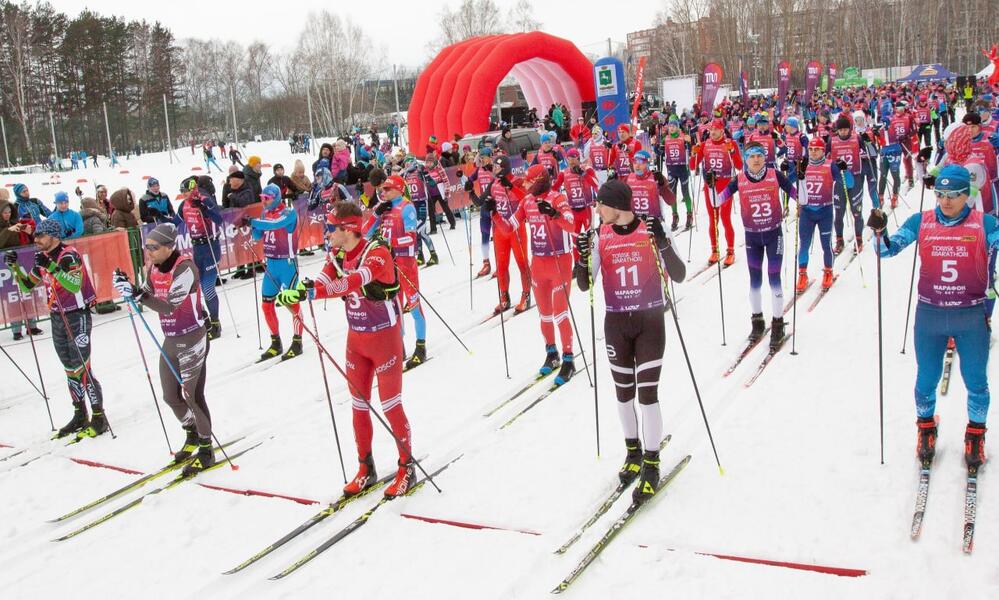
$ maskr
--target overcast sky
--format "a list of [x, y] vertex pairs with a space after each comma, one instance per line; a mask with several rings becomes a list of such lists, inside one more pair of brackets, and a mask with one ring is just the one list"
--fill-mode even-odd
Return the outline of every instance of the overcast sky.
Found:
[[[285, 50], [293, 47], [310, 11], [327, 10], [352, 19], [385, 48], [388, 63], [416, 67], [429, 61], [426, 45], [437, 36], [437, 16], [444, 5], [458, 6], [461, 0], [380, 0], [269, 0], [265, 1], [175, 0], [160, 1], [80, 0], [48, 0], [57, 10], [74, 17], [86, 8], [103, 15], [117, 15], [127, 19], [159, 21], [171, 29], [178, 40], [187, 37], [239, 40], [243, 45], [258, 39], [278, 50]], [[628, 32], [648, 28], [662, 4], [661, 0], [620, 0], [609, 5], [605, 0], [531, 0], [536, 9], [535, 19], [543, 24], [543, 31], [571, 40], [585, 53], [606, 53], [606, 38], [623, 43]], [[506, 13], [513, 0], [496, 0]]]

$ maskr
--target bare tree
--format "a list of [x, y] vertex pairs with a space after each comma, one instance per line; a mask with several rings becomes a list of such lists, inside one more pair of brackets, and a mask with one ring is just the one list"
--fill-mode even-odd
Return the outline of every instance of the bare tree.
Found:
[[510, 10], [508, 18], [509, 30], [522, 33], [540, 30], [544, 26], [541, 22], [534, 19], [534, 10], [529, 0], [518, 0]]
[[469, 38], [500, 33], [506, 30], [507, 25], [504, 21], [501, 11], [494, 0], [462, 0], [461, 6], [452, 10], [448, 4], [439, 12], [439, 37], [427, 45], [432, 55], [436, 54], [441, 48]]
[[8, 85], [0, 86], [0, 92], [21, 127], [29, 157], [35, 155], [28, 130], [29, 118], [29, 91], [31, 74], [31, 28], [30, 17], [16, 5], [8, 4], [3, 7], [1, 38], [3, 42], [3, 50], [0, 54], [0, 68]]

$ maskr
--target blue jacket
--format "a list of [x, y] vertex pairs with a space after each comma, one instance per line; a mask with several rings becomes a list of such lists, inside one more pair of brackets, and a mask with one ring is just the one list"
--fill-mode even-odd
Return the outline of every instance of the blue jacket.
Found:
[[59, 222], [62, 227], [64, 239], [70, 239], [77, 238], [83, 235], [84, 231], [84, 226], [82, 218], [78, 211], [68, 209], [65, 211], [56, 211], [51, 214], [50, 218]]
[[18, 218], [31, 218], [38, 225], [41, 221], [43, 216], [51, 216], [51, 211], [36, 198], [30, 198], [26, 199], [19, 196], [16, 200], [16, 205], [18, 214]]
[[[897, 231], [886, 240], [883, 235], [878, 253], [883, 257], [889, 257], [897, 255], [909, 245], [917, 240], [922, 219], [921, 212], [910, 216]], [[983, 225], [986, 237], [986, 245], [990, 251], [999, 249], [999, 219], [986, 213], [983, 217]], [[956, 218], [947, 218], [938, 206], [934, 210], [937, 221], [945, 226], [952, 226], [962, 223], [973, 208], [966, 206]]]
[[167, 195], [161, 192], [157, 196], [148, 191], [139, 199], [140, 218], [145, 223], [160, 223], [173, 222], [175, 213], [169, 198]]

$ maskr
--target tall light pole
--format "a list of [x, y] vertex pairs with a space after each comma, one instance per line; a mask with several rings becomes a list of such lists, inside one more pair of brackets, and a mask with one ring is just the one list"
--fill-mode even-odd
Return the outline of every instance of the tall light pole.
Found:
[[753, 60], [754, 82], [754, 88], [758, 91], [760, 87], [759, 72], [761, 65], [760, 59], [758, 51], [759, 35], [751, 32], [747, 34], [747, 38], [753, 45]]

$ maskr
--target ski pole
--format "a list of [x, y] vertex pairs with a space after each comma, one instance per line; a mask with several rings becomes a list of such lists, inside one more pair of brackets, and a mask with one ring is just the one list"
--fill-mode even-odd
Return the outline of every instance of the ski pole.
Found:
[[[374, 408], [369, 400], [364, 398], [356, 389], [353, 383], [340, 365], [332, 355], [325, 347], [314, 332], [303, 323], [302, 326], [304, 332], [308, 333], [316, 345], [318, 350], [326, 357], [345, 380], [353, 398], [361, 400], [394, 440], [399, 448], [403, 447], [402, 443], [382, 417]], [[427, 481], [429, 481], [438, 492], [443, 493], [434, 480], [410, 451], [410, 458], [423, 474]]]
[[[133, 297], [127, 297], [125, 299], [139, 319], [160, 353], [164, 361], [169, 368], [175, 379], [180, 387], [181, 394], [185, 402], [190, 407], [194, 406], [192, 402], [184, 388], [183, 379], [176, 368], [171, 361], [142, 313], [140, 313]], [[215, 433], [213, 428], [211, 435], [232, 470], [238, 470], [239, 466], [233, 463], [231, 459]]]
[[[849, 206], [851, 216], [855, 221], [858, 216], [846, 183], [845, 173], [842, 169], [840, 172], [842, 185], [844, 192], [845, 203]], [[855, 233], [854, 248], [854, 252], [858, 254], [861, 250], [862, 236], [862, 229], [859, 233]], [[858, 262], [863, 287], [867, 287], [862, 265], [862, 261]]]
[[[723, 338], [722, 346], [726, 346], [727, 344], [724, 314], [723, 284], [722, 279], [722, 270], [721, 259], [716, 262], [718, 273], [719, 296], [721, 323]], [[716, 252], [719, 248], [719, 218], [721, 210], [721, 206], [715, 206], [714, 217], [715, 232], [714, 241]], [[716, 202], [717, 198], [717, 193], [713, 181], [709, 187], [713, 206]]]
[[[793, 288], [792, 311], [792, 349], [790, 354], [797, 357], [796, 344], [797, 306], [797, 299], [799, 295], [796, 283]], [[792, 259], [797, 267], [798, 263], [799, 245], [800, 231], [800, 215], [801, 209], [800, 204], [797, 205], [795, 223], [793, 232], [795, 237], [794, 254]]]
[[[907, 340], [909, 323], [911, 314], [914, 279], [916, 267], [916, 263], [918, 256], [918, 247], [914, 250], [911, 270], [909, 291], [907, 305], [907, 309], [904, 334], [902, 347], [900, 353], [905, 355], [905, 348]], [[924, 207], [924, 199], [926, 187], [925, 182], [921, 188], [919, 214], [922, 214]]]
[[140, 339], [137, 327], [135, 323], [133, 310], [131, 304], [127, 304], [129, 313], [129, 318], [147, 378], [154, 403], [168, 448], [168, 452], [172, 455], [172, 449], [166, 429], [165, 424], [151, 377], [148, 365]]
[[[329, 385], [324, 361], [321, 354], [319, 357], [324, 384], [326, 397], [334, 430], [334, 435], [344, 483], [347, 483], [345, 468], [342, 453], [337, 424], [336, 423]], [[318, 327], [312, 300], [311, 297], [308, 302], [314, 330], [318, 333]]]
[[[42, 392], [21, 368], [11, 355], [7, 351], [3, 346], [0, 346], [0, 349], [3, 353], [17, 370], [39, 394], [45, 399], [45, 397]], [[54, 428], [54, 422], [53, 424], [53, 430]], [[47, 398], [46, 401], [47, 404]]]
[[594, 413], [595, 417], [596, 451], [598, 460], [600, 456], [599, 404], [598, 395], [596, 355], [597, 357], [596, 342], [595, 317], [593, 282], [593, 259], [592, 252], [592, 243], [587, 268], [587, 273], [589, 281], [589, 301], [591, 328], [591, 352], [594, 365], [593, 374]]
[[256, 327], [258, 338], [258, 349], [262, 349], [260, 315], [260, 304], [258, 296], [256, 269], [251, 269], [254, 295], [254, 310], [256, 321]]
[[[208, 229], [203, 215], [200, 210], [197, 213], [202, 224], [202, 228], [205, 232], [206, 238], [205, 245], [208, 246], [216, 271], [217, 277], [221, 272], [221, 267], [212, 245], [213, 240], [208, 237]], [[237, 338], [241, 337], [238, 330], [226, 287], [223, 286], [222, 289], [225, 302], [233, 324], [233, 328]], [[222, 230], [223, 236], [226, 234], [223, 226]], [[255, 269], [255, 265], [251, 265], [251, 268]]]
[[[36, 366], [36, 370], [38, 374], [41, 391], [46, 403], [46, 407], [49, 417], [52, 430], [55, 431], [54, 424], [51, 414], [47, 392], [41, 370], [34, 338], [34, 334], [32, 332], [32, 328], [29, 321], [25, 319], [25, 323], [33, 356]], [[33, 292], [30, 294], [33, 312], [37, 315], [38, 313], [35, 294]]]
[[[451, 261], [453, 266], [456, 264], [454, 258], [453, 254], [450, 248], [449, 243], [447, 239], [446, 230], [443, 223], [441, 224], [440, 231]], [[436, 220], [436, 216], [432, 217]]]
[[[67, 340], [72, 340], [72, 345], [75, 350], [84, 371], [85, 379], [83, 387], [91, 403], [91, 408], [93, 408], [94, 397], [90, 388], [94, 381], [88, 363], [90, 361], [85, 361], [79, 346], [76, 342], [76, 337], [72, 331], [57, 293], [53, 293], [52, 297], [58, 307], [58, 312], [66, 332]], [[113, 439], [117, 439], [110, 422], [105, 415], [105, 421]], [[85, 314], [90, 318], [89, 311]]]
[[878, 349], [879, 371], [879, 413], [881, 464], [884, 465], [884, 378], [883, 339], [882, 298], [881, 275], [881, 255], [880, 250], [882, 231], [875, 231], [876, 240], [877, 280], [878, 316]]
[[398, 274], [402, 276], [416, 291], [422, 302], [426, 303], [427, 305], [455, 338], [470, 355], [471, 351], [447, 322], [419, 289], [405, 274], [402, 270], [397, 270]]
[[673, 303], [670, 295], [660, 253], [654, 238], [650, 245], [656, 261], [668, 309], [672, 313], [674, 323], [685, 359], [686, 364], [699, 406], [720, 475], [724, 475], [724, 470], [720, 462], [715, 444], [699, 389], [682, 333], [676, 312], [673, 308]]
[[469, 290], [470, 310], [474, 310], [474, 303], [472, 286], [473, 278], [473, 271], [472, 246], [471, 236], [470, 215], [469, 206], [465, 207], [464, 217], [467, 241], [469, 266]]
[[693, 202], [694, 224], [694, 231], [688, 231], [689, 236], [688, 239], [688, 252], [687, 263], [691, 263], [692, 249], [692, 244], [693, 234], [698, 231], [697, 222], [697, 218], [698, 200], [702, 190], [698, 187], [701, 185], [700, 176], [700, 170], [695, 175], [695, 185], [694, 190], [695, 192]]
[[497, 288], [499, 296], [499, 305], [497, 308], [499, 309], [500, 325], [503, 346], [505, 367], [506, 369], [506, 378], [510, 379], [508, 355], [507, 344], [505, 332], [505, 321], [503, 313], [503, 296], [498, 277], [497, 278]]

